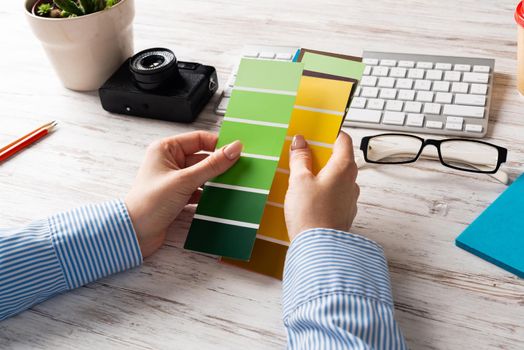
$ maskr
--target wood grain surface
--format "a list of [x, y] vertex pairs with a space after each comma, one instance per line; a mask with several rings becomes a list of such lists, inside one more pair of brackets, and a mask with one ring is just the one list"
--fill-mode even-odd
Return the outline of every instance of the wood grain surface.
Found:
[[[244, 44], [292, 45], [356, 55], [365, 50], [376, 50], [496, 58], [496, 74], [488, 140], [509, 149], [509, 159], [504, 167], [514, 180], [524, 169], [524, 100], [516, 91], [516, 26], [513, 16], [516, 0], [440, 0], [389, 0], [378, 2], [352, 0], [306, 1], [249, 0], [239, 1], [201, 1], [137, 0], [135, 28], [135, 50], [158, 46], [171, 47], [180, 59], [206, 63], [217, 67], [220, 82], [224, 83]], [[412, 349], [524, 349], [524, 281], [454, 246], [454, 238], [506, 188], [488, 176], [464, 173], [442, 167], [438, 162], [422, 161], [409, 166], [367, 166], [357, 177], [362, 190], [353, 231], [377, 241], [384, 247], [390, 267], [397, 318]], [[94, 283], [41, 304], [0, 324], [0, 349], [272, 349], [285, 347], [285, 333], [281, 319], [281, 282], [218, 263], [212, 258], [181, 250], [194, 208], [188, 208], [173, 226], [165, 246], [140, 268]], [[58, 131], [0, 166], [0, 227], [18, 226], [61, 210], [126, 195], [148, 143], [162, 137], [198, 129], [217, 131], [222, 120], [212, 112], [217, 95], [195, 123], [187, 125], [109, 114], [101, 108], [96, 93], [79, 93], [63, 89], [25, 20], [22, 1], [3, 1], [0, 13], [0, 145], [5, 143], [54, 118], [61, 122]], [[358, 146], [361, 136], [379, 133], [373, 130], [347, 129]]]

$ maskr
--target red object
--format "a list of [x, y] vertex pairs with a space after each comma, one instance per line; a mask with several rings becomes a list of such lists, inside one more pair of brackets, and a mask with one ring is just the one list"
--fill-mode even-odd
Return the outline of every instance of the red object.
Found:
[[20, 142], [15, 144], [8, 148], [0, 152], [0, 162], [4, 161], [13, 155], [34, 143], [48, 134], [49, 130], [46, 128], [44, 128], [30, 135], [29, 137], [24, 139]]
[[517, 6], [514, 17], [515, 17], [516, 22], [521, 26], [524, 27], [524, 1], [521, 1]]

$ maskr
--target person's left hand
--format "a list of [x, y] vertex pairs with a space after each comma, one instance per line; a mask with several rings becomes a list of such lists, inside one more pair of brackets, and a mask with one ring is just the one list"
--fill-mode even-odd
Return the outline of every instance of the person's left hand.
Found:
[[149, 256], [163, 244], [168, 227], [188, 203], [194, 203], [198, 200], [200, 193], [199, 187], [210, 179], [228, 170], [238, 159], [242, 150], [242, 145], [238, 140], [209, 154], [197, 153], [198, 151], [214, 151], [218, 139], [217, 135], [212, 133], [197, 131], [168, 138], [155, 142], [149, 146], [144, 162], [138, 172], [135, 182], [125, 200], [138, 240], [143, 257]]

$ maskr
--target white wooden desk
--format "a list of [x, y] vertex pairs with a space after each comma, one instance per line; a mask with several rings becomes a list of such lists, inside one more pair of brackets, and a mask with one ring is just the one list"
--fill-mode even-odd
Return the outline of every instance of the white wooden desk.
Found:
[[[316, 1], [280, 0], [208, 1], [137, 0], [135, 27], [136, 50], [160, 45], [174, 49], [179, 58], [215, 65], [224, 83], [244, 44], [285, 44], [358, 55], [365, 49], [492, 57], [496, 59], [496, 75], [489, 140], [509, 149], [509, 160], [505, 167], [514, 179], [524, 168], [524, 101], [515, 90], [516, 26], [512, 17], [516, 0], [440, 0], [369, 1], [347, 0]], [[390, 265], [397, 318], [412, 349], [522, 349], [524, 345], [524, 281], [453, 246], [455, 237], [505, 189], [490, 177], [451, 171], [432, 161], [421, 161], [412, 166], [371, 167], [360, 172], [361, 200], [353, 231], [377, 241], [384, 247]], [[215, 260], [180, 249], [192, 217], [189, 209], [174, 226], [164, 247], [138, 269], [96, 282], [37, 306], [0, 324], [0, 349], [103, 349], [107, 348], [136, 349], [272, 349], [285, 347], [285, 334], [281, 318], [281, 282], [232, 267], [217, 264]], [[76, 93], [62, 88], [23, 16], [22, 1], [3, 1], [0, 11], [0, 140], [1, 145], [48, 121], [58, 119], [61, 125], [54, 134], [0, 166], [0, 226], [17, 226], [64, 209], [126, 195], [143, 155], [145, 147], [157, 138], [198, 129], [218, 131], [221, 121], [212, 111], [216, 97], [194, 124], [186, 125], [109, 114], [101, 109], [96, 93]], [[370, 130], [348, 129], [357, 146], [362, 136], [379, 132]]]

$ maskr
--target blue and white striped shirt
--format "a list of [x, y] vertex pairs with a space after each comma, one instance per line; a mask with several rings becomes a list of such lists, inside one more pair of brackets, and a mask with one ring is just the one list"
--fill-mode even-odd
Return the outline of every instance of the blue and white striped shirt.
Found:
[[[394, 317], [387, 265], [381, 248], [375, 243], [362, 237], [339, 231], [323, 229], [314, 229], [301, 234], [292, 243], [288, 252], [283, 285], [284, 291], [283, 305], [284, 313], [284, 322], [288, 332], [288, 349], [405, 349], [406, 345]], [[53, 296], [106, 276], [138, 266], [143, 262], [137, 239], [124, 203], [120, 201], [112, 201], [103, 204], [91, 205], [55, 215], [45, 220], [36, 221], [21, 229], [0, 229], [0, 320], [5, 319]]]

